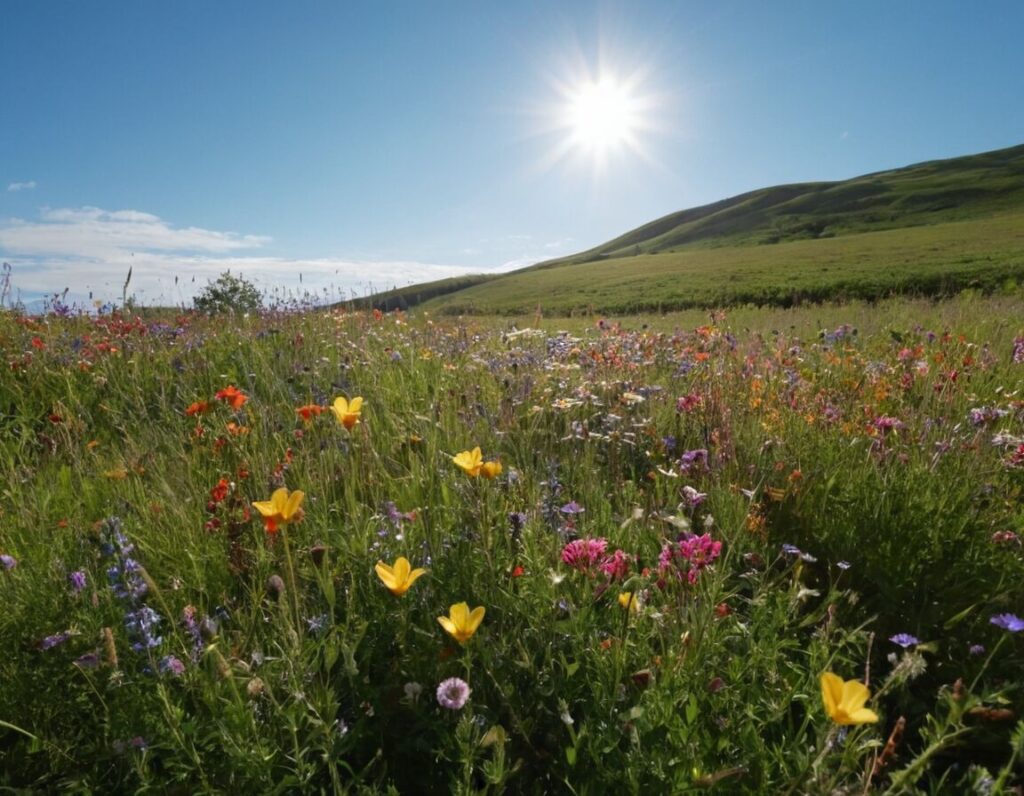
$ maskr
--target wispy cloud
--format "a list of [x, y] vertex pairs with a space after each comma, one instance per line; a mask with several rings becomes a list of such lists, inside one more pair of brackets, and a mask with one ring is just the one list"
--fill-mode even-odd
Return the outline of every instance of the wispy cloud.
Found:
[[7, 189], [8, 192], [17, 192], [25, 190], [31, 190], [37, 187], [37, 183], [34, 181], [27, 181], [25, 182], [12, 182], [8, 184]]
[[358, 260], [342, 257], [292, 258], [259, 254], [272, 240], [266, 236], [174, 225], [152, 214], [136, 210], [111, 211], [93, 207], [44, 209], [37, 220], [11, 219], [0, 221], [0, 254], [13, 265], [13, 284], [25, 294], [46, 294], [65, 290], [78, 300], [119, 298], [127, 269], [132, 268], [131, 290], [145, 303], [186, 303], [212, 279], [225, 270], [246, 276], [267, 291], [311, 292], [334, 300], [399, 286], [485, 270], [508, 270], [513, 262], [491, 269], [407, 260]]

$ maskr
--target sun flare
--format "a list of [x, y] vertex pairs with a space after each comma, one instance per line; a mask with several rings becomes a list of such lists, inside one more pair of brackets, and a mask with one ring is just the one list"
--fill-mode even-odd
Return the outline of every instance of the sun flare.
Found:
[[636, 99], [631, 96], [627, 88], [612, 77], [602, 77], [596, 80], [589, 80], [578, 85], [568, 98], [566, 110], [566, 120], [574, 145], [589, 151], [602, 154], [620, 145], [631, 141], [639, 123]]

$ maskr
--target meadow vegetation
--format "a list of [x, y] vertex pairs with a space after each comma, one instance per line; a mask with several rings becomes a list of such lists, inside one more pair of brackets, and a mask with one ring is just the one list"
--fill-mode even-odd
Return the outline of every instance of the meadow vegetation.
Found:
[[969, 293], [938, 304], [910, 300], [612, 319], [465, 319], [350, 310], [262, 311], [227, 319], [191, 313], [0, 315], [0, 639], [0, 785], [46, 791], [521, 793], [1010, 793], [1022, 780], [1024, 624], [1024, 301]]

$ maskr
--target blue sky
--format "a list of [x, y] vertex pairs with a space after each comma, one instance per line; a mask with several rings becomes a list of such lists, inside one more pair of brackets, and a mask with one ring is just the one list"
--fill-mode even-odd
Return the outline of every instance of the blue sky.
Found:
[[[1023, 3], [865, 2], [494, 2], [121, 2], [89, 3], [6, 0], [0, 42], [0, 257], [13, 265], [13, 283], [27, 297], [68, 287], [75, 297], [118, 297], [129, 264], [134, 267], [133, 285], [143, 302], [183, 301], [226, 267], [271, 287], [326, 289], [334, 296], [461, 273], [505, 269], [581, 250], [669, 212], [776, 183], [851, 177], [864, 172], [1024, 143]], [[621, 86], [630, 103], [631, 135], [596, 158], [565, 120], [574, 96], [601, 75]]]

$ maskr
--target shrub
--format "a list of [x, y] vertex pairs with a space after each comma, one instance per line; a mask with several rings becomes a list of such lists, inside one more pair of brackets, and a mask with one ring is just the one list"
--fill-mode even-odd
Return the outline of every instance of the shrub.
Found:
[[228, 312], [249, 312], [258, 309], [262, 302], [262, 294], [254, 285], [243, 277], [233, 275], [226, 270], [213, 282], [209, 284], [194, 300], [195, 309], [201, 312], [212, 314]]

